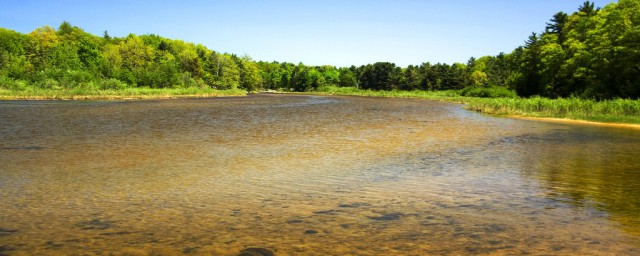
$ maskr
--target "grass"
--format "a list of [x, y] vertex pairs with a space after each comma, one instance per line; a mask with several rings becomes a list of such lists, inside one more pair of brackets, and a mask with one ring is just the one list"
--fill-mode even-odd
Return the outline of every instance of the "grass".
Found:
[[[464, 90], [458, 91], [454, 90], [442, 91], [379, 91], [363, 90], [351, 87], [335, 87], [329, 86], [320, 88], [312, 94], [386, 97], [420, 98], [424, 99], [445, 101], [465, 104], [465, 108], [489, 114], [513, 116], [547, 118], [556, 118], [611, 123], [640, 124], [640, 100], [621, 99], [598, 101], [586, 99], [572, 98], [551, 99], [538, 97], [528, 98], [520, 98], [511, 93], [491, 88], [484, 90]], [[483, 97], [468, 97], [471, 95]]]
[[387, 91], [365, 90], [352, 87], [346, 87], [324, 86], [326, 87], [321, 87], [310, 93], [318, 95], [332, 95], [355, 96], [380, 97], [405, 98], [417, 98], [437, 100], [457, 101], [462, 99], [459, 92], [454, 90], [433, 91], [415, 90], [409, 91], [397, 90]]
[[113, 89], [78, 88], [68, 89], [45, 89], [33, 87], [29, 87], [22, 90], [14, 90], [0, 89], [0, 100], [49, 100], [53, 99], [60, 100], [104, 99], [143, 99], [166, 98], [206, 97], [233, 96], [238, 96], [247, 95], [246, 91], [238, 89], [222, 90], [217, 90], [209, 88], [203, 88], [192, 87], [186, 88], [135, 88]]
[[516, 92], [508, 89], [504, 87], [500, 87], [494, 86], [496, 87], [467, 87], [459, 91], [461, 96], [469, 97], [492, 98], [518, 98]]
[[469, 109], [491, 114], [549, 118], [560, 118], [609, 123], [617, 123], [640, 124], [640, 100], [619, 99], [599, 101], [575, 98], [553, 99], [535, 97], [533, 98], [495, 98], [491, 99], [483, 98], [471, 98], [465, 100], [466, 107]]

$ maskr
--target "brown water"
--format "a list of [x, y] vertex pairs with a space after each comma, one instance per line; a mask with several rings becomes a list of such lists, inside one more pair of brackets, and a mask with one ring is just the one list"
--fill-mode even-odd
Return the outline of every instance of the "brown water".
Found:
[[235, 98], [135, 101], [0, 101], [0, 255], [237, 255], [245, 248], [264, 248], [278, 255], [399, 255], [463, 254], [640, 255], [640, 130], [549, 123], [490, 117], [461, 109], [459, 105], [424, 100], [276, 95], [256, 95]]

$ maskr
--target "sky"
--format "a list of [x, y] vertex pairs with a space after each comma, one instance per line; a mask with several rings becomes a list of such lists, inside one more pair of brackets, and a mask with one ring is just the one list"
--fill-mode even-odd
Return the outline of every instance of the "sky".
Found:
[[[163, 37], [201, 44], [214, 51], [251, 56], [254, 60], [299, 63], [309, 65], [358, 66], [382, 61], [393, 62], [399, 66], [418, 65], [424, 62], [452, 64], [456, 62], [466, 63], [469, 58], [511, 52], [525, 41], [532, 32], [543, 32], [546, 23], [559, 11], [574, 13], [585, 0], [495, 0], [489, 1], [467, 0], [195, 0], [9, 0], [0, 0], [0, 27], [26, 33], [45, 25], [57, 28], [64, 20], [90, 33], [102, 36], [105, 30], [113, 37], [123, 37], [129, 34], [155, 34]], [[594, 5], [601, 7], [616, 1], [596, 0]]]

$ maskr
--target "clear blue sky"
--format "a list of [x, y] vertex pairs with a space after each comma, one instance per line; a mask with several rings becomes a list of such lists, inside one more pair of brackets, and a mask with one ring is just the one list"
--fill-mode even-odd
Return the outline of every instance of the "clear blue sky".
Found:
[[[401, 66], [425, 62], [464, 63], [472, 56], [477, 57], [511, 51], [524, 42], [531, 33], [543, 31], [547, 21], [558, 11], [572, 13], [582, 4], [584, 0], [495, 0], [489, 1], [467, 0], [202, 0], [198, 1], [178, 0], [39, 0], [0, 0], [0, 26], [26, 34], [41, 26], [47, 25], [57, 28], [64, 20], [93, 34], [102, 35], [105, 30], [112, 36], [122, 37], [130, 33], [139, 34], [156, 34], [164, 37], [202, 44], [212, 50], [250, 56], [256, 60], [302, 63], [309, 65], [331, 65], [340, 66], [359, 65], [383, 61], [393, 62]], [[596, 0], [595, 5], [601, 7], [615, 1], [607, 0]]]

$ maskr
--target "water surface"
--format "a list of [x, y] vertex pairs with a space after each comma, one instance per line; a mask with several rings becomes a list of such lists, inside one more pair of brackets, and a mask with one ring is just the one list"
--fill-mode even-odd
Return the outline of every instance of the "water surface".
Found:
[[264, 248], [278, 255], [406, 255], [449, 254], [582, 254], [593, 255], [640, 254], [640, 161], [640, 130], [540, 122], [491, 117], [464, 110], [458, 105], [424, 100], [286, 95], [255, 95], [229, 98], [128, 101], [0, 101], [0, 255], [179, 255], [236, 255], [246, 248]]

